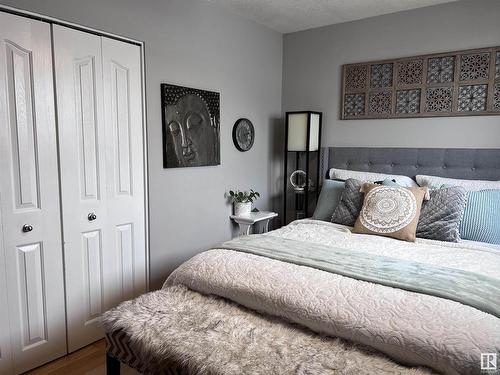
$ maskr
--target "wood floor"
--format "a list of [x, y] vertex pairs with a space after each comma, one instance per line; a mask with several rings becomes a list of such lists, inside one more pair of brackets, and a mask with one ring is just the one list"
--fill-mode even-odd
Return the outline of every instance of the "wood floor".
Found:
[[[106, 373], [105, 368], [105, 349], [106, 345], [105, 340], [101, 340], [66, 356], [26, 373], [30, 375], [102, 375]], [[128, 375], [134, 375], [139, 373], [137, 372], [127, 366], [121, 365], [121, 374]]]

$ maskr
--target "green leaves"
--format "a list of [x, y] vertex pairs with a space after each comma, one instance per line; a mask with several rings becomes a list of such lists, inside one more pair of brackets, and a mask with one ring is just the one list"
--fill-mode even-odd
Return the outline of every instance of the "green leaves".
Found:
[[229, 199], [230, 202], [236, 202], [243, 203], [252, 202], [259, 198], [260, 198], [260, 194], [252, 189], [250, 189], [250, 191], [251, 192], [235, 190], [237, 191], [230, 190], [224, 194], [225, 197]]

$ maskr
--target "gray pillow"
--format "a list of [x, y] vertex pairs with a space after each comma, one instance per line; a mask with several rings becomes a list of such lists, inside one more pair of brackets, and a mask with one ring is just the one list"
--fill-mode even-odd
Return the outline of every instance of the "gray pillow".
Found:
[[430, 192], [430, 200], [424, 202], [422, 207], [417, 229], [417, 237], [450, 242], [458, 242], [460, 239], [459, 227], [465, 208], [467, 200], [467, 195], [466, 190], [462, 187], [455, 186], [432, 190]]
[[334, 180], [326, 179], [323, 183], [316, 207], [312, 218], [317, 220], [330, 221], [333, 213], [340, 200], [343, 189], [344, 191], [345, 183], [342, 181], [338, 181]]
[[331, 218], [331, 222], [353, 227], [357, 219], [362, 208], [364, 199], [364, 194], [360, 192], [363, 182], [355, 179], [347, 179], [345, 182], [345, 187], [342, 193], [339, 203], [335, 209]]

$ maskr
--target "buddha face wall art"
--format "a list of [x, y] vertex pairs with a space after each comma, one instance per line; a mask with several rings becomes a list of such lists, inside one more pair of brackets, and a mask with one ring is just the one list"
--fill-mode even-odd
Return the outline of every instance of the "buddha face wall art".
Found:
[[220, 165], [220, 93], [167, 84], [161, 84], [163, 140], [163, 168], [206, 166]]

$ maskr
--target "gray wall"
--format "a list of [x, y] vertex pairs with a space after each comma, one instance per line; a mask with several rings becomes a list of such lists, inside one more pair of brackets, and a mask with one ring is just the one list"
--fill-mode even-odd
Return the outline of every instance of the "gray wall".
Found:
[[[0, 0], [3, 4], [40, 13], [146, 42], [146, 85], [149, 146], [149, 174], [151, 254], [151, 279], [153, 288], [160, 286], [169, 272], [181, 262], [213, 244], [229, 239], [233, 230], [228, 218], [231, 208], [225, 202], [223, 195], [228, 188], [255, 189], [263, 194], [257, 206], [263, 208], [272, 208], [274, 185], [277, 178], [269, 160], [279, 151], [275, 149], [275, 131], [278, 127], [281, 113], [282, 65], [282, 38], [281, 34], [226, 12], [207, 1], [177, 0]], [[199, 88], [219, 90], [221, 94], [221, 165], [216, 167], [189, 168], [168, 170], [162, 168], [162, 147], [160, 93], [160, 82], [176, 83]], [[241, 153], [232, 145], [231, 132], [233, 123], [241, 116], [249, 117], [255, 125], [256, 137], [254, 146], [249, 152]]]
[[392, 14], [285, 35], [283, 43], [283, 110], [315, 109], [324, 112], [323, 133], [323, 146], [453, 147], [500, 147], [500, 116], [488, 116], [410, 119], [340, 121], [341, 69], [342, 64], [472, 48], [500, 45], [500, 0], [467, 0], [442, 5]]
[[[500, 0], [468, 0], [295, 33], [282, 36], [278, 33], [229, 13], [208, 1], [188, 0], [0, 0], [3, 4], [29, 10], [144, 41], [146, 45], [146, 70], [149, 159], [151, 258], [151, 279], [153, 287], [158, 287], [173, 268], [194, 254], [231, 236], [235, 229], [227, 220], [232, 208], [224, 203], [223, 193], [230, 188], [254, 188], [263, 194], [257, 207], [279, 209], [281, 176], [282, 141], [281, 110], [314, 109], [324, 111], [323, 142], [326, 146], [476, 147], [500, 147], [500, 117], [437, 118], [419, 119], [339, 121], [341, 64], [347, 63], [500, 44]], [[221, 91], [221, 166], [165, 170], [162, 166], [160, 87], [161, 81]], [[231, 131], [234, 121], [241, 116], [250, 117], [256, 129], [256, 143], [250, 152], [240, 153], [232, 146]]]

